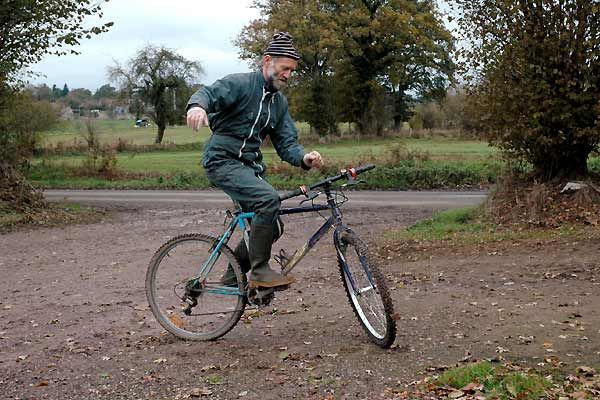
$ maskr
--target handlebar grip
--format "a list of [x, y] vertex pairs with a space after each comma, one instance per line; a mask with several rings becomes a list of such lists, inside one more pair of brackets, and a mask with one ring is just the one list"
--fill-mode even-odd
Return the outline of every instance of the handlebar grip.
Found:
[[301, 189], [297, 189], [291, 192], [285, 193], [279, 196], [280, 201], [283, 201], [297, 196], [304, 193], [303, 192]]
[[374, 169], [376, 166], [373, 164], [370, 164], [356, 168], [355, 169], [356, 174], [360, 174], [367, 171]]

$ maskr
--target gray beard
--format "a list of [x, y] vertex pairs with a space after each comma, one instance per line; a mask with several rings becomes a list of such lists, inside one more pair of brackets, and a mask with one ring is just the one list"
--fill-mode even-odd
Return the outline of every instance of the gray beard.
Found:
[[272, 89], [276, 90], [277, 91], [284, 89], [287, 85], [287, 84], [275, 78], [275, 73], [271, 67], [267, 69], [268, 82], [268, 86]]

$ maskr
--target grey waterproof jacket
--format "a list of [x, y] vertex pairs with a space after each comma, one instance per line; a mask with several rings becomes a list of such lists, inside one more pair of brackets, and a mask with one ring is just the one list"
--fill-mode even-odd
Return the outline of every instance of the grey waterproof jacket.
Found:
[[204, 149], [203, 166], [209, 168], [236, 159], [253, 167], [261, 176], [265, 171], [262, 154], [259, 148], [267, 134], [281, 159], [295, 166], [303, 166], [304, 147], [297, 142], [297, 130], [288, 110], [287, 98], [280, 91], [270, 91], [261, 71], [255, 72], [229, 75], [208, 86], [202, 88], [192, 95], [188, 103], [188, 109], [196, 105], [202, 107], [207, 113], [212, 134]]

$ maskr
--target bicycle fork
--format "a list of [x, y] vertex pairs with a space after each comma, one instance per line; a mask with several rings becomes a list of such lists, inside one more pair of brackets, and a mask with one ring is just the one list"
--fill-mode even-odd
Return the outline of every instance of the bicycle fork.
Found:
[[344, 235], [349, 234], [347, 227], [343, 226], [334, 232], [334, 244], [341, 261], [341, 265], [343, 272], [348, 278], [350, 289], [358, 296], [371, 290], [375, 290], [377, 286], [372, 275], [370, 270], [366, 264], [365, 256], [359, 252], [357, 254], [360, 265], [363, 269], [367, 277], [369, 286], [365, 287], [359, 287], [348, 265], [343, 247], [348, 246], [344, 242]]

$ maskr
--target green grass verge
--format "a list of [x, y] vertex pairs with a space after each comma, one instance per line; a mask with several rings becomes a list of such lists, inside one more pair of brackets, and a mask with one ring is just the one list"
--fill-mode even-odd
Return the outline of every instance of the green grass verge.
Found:
[[482, 362], [462, 367], [455, 368], [445, 372], [434, 381], [438, 385], [450, 386], [458, 390], [465, 388], [468, 384], [473, 383], [480, 389], [478, 390], [488, 398], [504, 400], [514, 399], [529, 400], [537, 400], [543, 397], [551, 385], [550, 381], [534, 372], [516, 371], [509, 371], [504, 368], [494, 367], [489, 361]]
[[528, 229], [516, 230], [499, 227], [497, 225], [484, 222], [479, 217], [479, 210], [475, 207], [464, 207], [466, 208], [453, 209], [437, 212], [430, 218], [422, 220], [405, 229], [388, 231], [384, 234], [384, 238], [391, 242], [404, 243], [409, 242], [426, 243], [444, 243], [448, 245], [468, 245], [497, 242], [512, 240], [545, 239], [560, 237], [570, 237], [585, 233], [585, 227], [565, 225], [559, 229]]
[[[124, 170], [119, 165], [123, 178], [108, 180], [101, 177], [86, 177], [81, 174], [80, 163], [57, 163], [50, 161], [33, 163], [28, 172], [28, 178], [34, 185], [45, 188], [206, 188], [210, 186], [197, 159], [184, 161], [187, 168], [176, 169], [169, 167], [168, 161], [162, 167], [156, 167], [166, 159], [159, 157], [153, 160], [151, 156], [145, 160], [154, 166], [152, 171], [143, 171], [142, 166], [146, 163], [128, 164], [131, 168]], [[485, 186], [495, 182], [495, 178], [501, 169], [501, 165], [497, 163], [440, 162], [430, 161], [419, 163], [407, 161], [395, 166], [381, 166], [360, 177], [366, 182], [356, 187], [360, 189], [428, 189], [435, 188]], [[330, 175], [336, 174], [344, 165], [339, 163], [321, 171], [306, 172], [294, 167], [274, 168], [273, 172], [267, 175], [268, 181], [277, 189], [291, 189], [303, 184], [310, 184]]]
[[490, 230], [492, 226], [479, 222], [475, 221], [477, 207], [464, 207], [466, 208], [453, 209], [435, 213], [431, 218], [422, 220], [416, 223], [405, 230], [393, 232], [389, 234], [391, 238], [398, 239], [421, 240], [446, 240], [452, 238], [458, 233], [463, 234], [469, 233], [478, 235]]
[[78, 176], [73, 174], [77, 172], [69, 168], [61, 167], [54, 167], [50, 168], [37, 166], [33, 166], [29, 171], [28, 176], [29, 181], [37, 187], [42, 188], [73, 189], [180, 189], [209, 188], [210, 184], [204, 174], [184, 172], [166, 175], [149, 176], [139, 177], [128, 177], [113, 179], [108, 179], [96, 176]]

